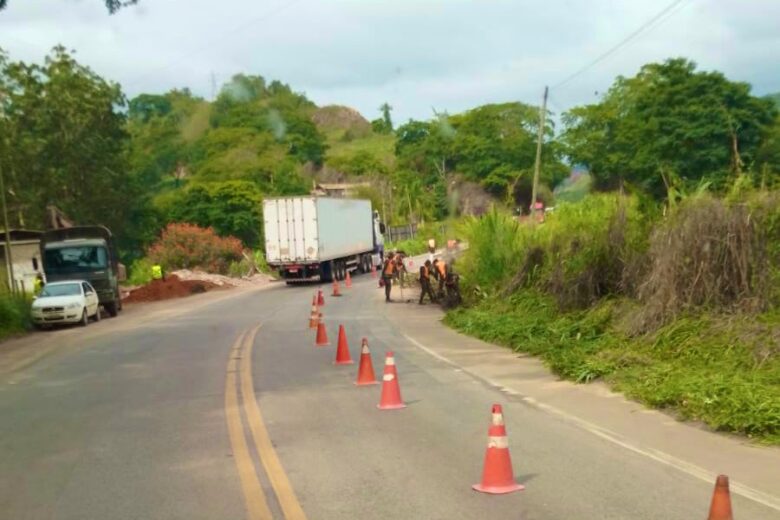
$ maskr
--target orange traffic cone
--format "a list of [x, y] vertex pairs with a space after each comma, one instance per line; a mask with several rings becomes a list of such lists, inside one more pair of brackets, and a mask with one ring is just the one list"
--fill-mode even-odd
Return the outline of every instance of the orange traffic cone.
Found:
[[368, 385], [374, 385], [379, 384], [375, 376], [367, 339], [363, 337], [362, 341], [360, 361], [358, 375], [355, 384], [359, 386]]
[[373, 261], [373, 259], [372, 258], [371, 267], [371, 274], [372, 278], [377, 278], [377, 273], [376, 266]]
[[330, 344], [328, 340], [326, 328], [324, 323], [321, 319], [318, 322], [316, 339], [315, 346], [322, 347], [329, 346]]
[[350, 288], [352, 287], [352, 283], [351, 276], [349, 271], [346, 272], [345, 282], [345, 286], [346, 288]]
[[318, 292], [317, 300], [317, 304], [320, 308], [321, 307], [325, 305], [324, 297], [321, 289]]
[[317, 305], [317, 294], [316, 291], [313, 295], [312, 301], [312, 305], [313, 307]]
[[313, 329], [317, 328], [321, 315], [318, 310], [316, 304], [313, 304], [312, 307], [309, 322], [309, 328]]
[[508, 445], [508, 440], [504, 423], [502, 408], [500, 404], [494, 404], [492, 408], [492, 419], [488, 434], [488, 443], [484, 461], [483, 472], [481, 483], [471, 486], [478, 491], [493, 494], [503, 494], [525, 489], [521, 484], [515, 483]]
[[386, 352], [386, 359], [384, 371], [380, 402], [377, 406], [380, 410], [396, 409], [405, 408], [406, 406], [401, 397], [393, 351]]
[[351, 358], [347, 341], [345, 330], [343, 325], [339, 325], [338, 338], [336, 354], [336, 358], [333, 364], [340, 365], [353, 364], [353, 360]]
[[337, 297], [343, 296], [340, 293], [340, 289], [339, 285], [338, 280], [334, 279], [333, 284], [333, 289], [332, 296]]
[[731, 505], [728, 476], [724, 475], [719, 475], [716, 480], [709, 513], [708, 520], [733, 520], [732, 508]]

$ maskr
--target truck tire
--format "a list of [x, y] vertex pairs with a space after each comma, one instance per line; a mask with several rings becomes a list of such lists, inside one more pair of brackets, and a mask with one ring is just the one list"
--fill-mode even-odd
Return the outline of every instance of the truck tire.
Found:
[[116, 301], [112, 301], [114, 302], [109, 302], [105, 304], [104, 303], [104, 307], [108, 313], [110, 317], [116, 317], [118, 314], [118, 309], [119, 309], [118, 305]]
[[320, 264], [320, 281], [326, 283], [333, 282], [333, 276], [335, 263], [332, 261], [331, 261]]

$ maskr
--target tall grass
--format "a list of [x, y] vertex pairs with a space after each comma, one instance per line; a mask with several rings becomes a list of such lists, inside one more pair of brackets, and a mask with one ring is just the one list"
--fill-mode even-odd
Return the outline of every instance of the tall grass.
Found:
[[27, 295], [16, 295], [8, 293], [0, 293], [0, 339], [28, 330], [32, 327], [32, 323], [30, 314], [31, 302], [31, 298]]

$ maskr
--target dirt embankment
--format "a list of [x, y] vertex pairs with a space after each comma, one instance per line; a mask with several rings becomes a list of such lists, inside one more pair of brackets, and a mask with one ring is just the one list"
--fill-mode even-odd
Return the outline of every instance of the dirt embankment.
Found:
[[154, 280], [150, 283], [132, 290], [124, 301], [126, 303], [132, 303], [149, 302], [183, 297], [208, 291], [219, 287], [215, 284], [207, 281], [197, 280], [182, 280], [174, 274], [166, 276], [164, 280]]

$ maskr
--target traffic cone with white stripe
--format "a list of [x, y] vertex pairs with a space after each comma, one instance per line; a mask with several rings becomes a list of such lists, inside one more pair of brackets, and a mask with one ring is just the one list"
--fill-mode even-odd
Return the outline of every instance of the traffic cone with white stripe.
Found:
[[338, 280], [334, 279], [333, 284], [333, 289], [332, 296], [337, 297], [338, 297], [342, 296], [340, 292], [340, 289], [339, 285]]
[[338, 338], [336, 354], [336, 358], [333, 364], [340, 365], [354, 364], [351, 358], [349, 350], [344, 326], [339, 324]]
[[488, 442], [484, 462], [482, 479], [480, 483], [472, 486], [476, 491], [492, 494], [504, 494], [524, 489], [522, 485], [515, 482], [508, 445], [508, 441], [501, 404], [494, 404], [492, 408], [492, 418], [488, 433]]
[[322, 290], [319, 290], [318, 292], [317, 301], [317, 305], [320, 307], [324, 306], [325, 304], [324, 298]]
[[321, 316], [315, 303], [312, 305], [309, 322], [309, 328], [316, 329], [318, 325]]
[[386, 359], [384, 371], [380, 402], [377, 406], [380, 410], [387, 410], [405, 408], [406, 406], [401, 397], [400, 390], [394, 356], [394, 352], [390, 351], [386, 353]]
[[318, 322], [316, 339], [315, 346], [320, 347], [324, 347], [330, 345], [327, 335], [326, 327], [323, 321], [319, 320]]
[[352, 287], [352, 283], [351, 276], [349, 271], [346, 272], [345, 282], [345, 286], [346, 288], [350, 288]]
[[361, 352], [359, 368], [357, 379], [355, 385], [359, 386], [380, 384], [376, 379], [367, 340], [366, 338], [362, 338]]
[[711, 502], [708, 520], [733, 520], [733, 516], [730, 497], [729, 484], [728, 476], [720, 474], [717, 478]]

